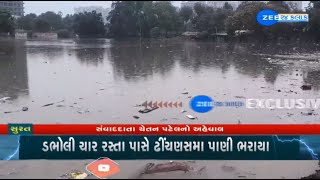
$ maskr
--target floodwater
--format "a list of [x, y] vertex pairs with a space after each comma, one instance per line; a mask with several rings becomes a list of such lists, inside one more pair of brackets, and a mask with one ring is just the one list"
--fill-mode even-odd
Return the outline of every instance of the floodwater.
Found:
[[[242, 107], [216, 107], [208, 113], [200, 114], [193, 112], [188, 105], [192, 97], [198, 95], [209, 95], [216, 101], [243, 101], [250, 98], [260, 98], [267, 99], [274, 98], [287, 99], [292, 98], [296, 99], [319, 98], [320, 84], [319, 45], [287, 44], [219, 43], [182, 40], [163, 40], [159, 41], [145, 40], [131, 40], [119, 41], [100, 39], [82, 40], [34, 41], [24, 41], [4, 40], [0, 41], [0, 99], [7, 97], [11, 98], [0, 102], [0, 113], [1, 123], [168, 123], [270, 123], [320, 123], [319, 109], [306, 116], [310, 109], [249, 109]], [[197, 161], [192, 165], [205, 171], [202, 175], [182, 174], [165, 173], [161, 178], [298, 178], [314, 173], [319, 167], [317, 161]], [[74, 169], [85, 171], [85, 165], [92, 160], [74, 161], [1, 161], [0, 178], [55, 178]], [[149, 113], [141, 115], [138, 111], [143, 107], [134, 107], [146, 101], [162, 101], [183, 102], [183, 108], [160, 108]], [[157, 162], [156, 160], [142, 161], [119, 161], [122, 171], [113, 178], [130, 178], [149, 162]], [[312, 90], [304, 91], [299, 87], [305, 84], [312, 84]], [[190, 114], [199, 118], [194, 121], [186, 118], [186, 114]], [[22, 111], [22, 107], [28, 107], [28, 111]], [[188, 113], [181, 113], [181, 109], [185, 109]], [[160, 178], [150, 174], [150, 178]], [[139, 119], [132, 118], [139, 115]]]
[[[1, 122], [6, 123], [155, 123], [303, 123], [319, 123], [320, 119], [317, 115], [318, 110], [313, 111], [313, 115], [305, 115], [310, 110], [302, 109], [249, 109], [242, 107], [217, 107], [207, 113], [197, 114], [190, 109], [189, 104], [192, 97], [198, 95], [209, 95], [216, 101], [244, 101], [251, 98], [261, 98], [265, 99], [276, 98], [284, 99], [289, 98], [299, 99], [318, 98], [320, 87], [320, 67], [318, 46], [314, 45], [263, 44], [198, 42], [183, 40], [163, 40], [159, 41], [145, 40], [134, 40], [118, 41], [102, 39], [89, 39], [85, 40], [29, 41], [18, 41], [11, 40], [1, 41], [0, 52], [0, 99], [6, 96], [11, 98], [0, 103]], [[183, 102], [183, 108], [161, 108], [146, 114], [137, 113], [142, 107], [134, 107], [146, 101]], [[198, 117], [198, 120], [191, 120], [181, 113], [181, 109], [186, 109], [188, 114]], [[311, 91], [303, 91], [300, 86], [307, 83], [314, 85]], [[28, 111], [22, 111], [22, 107], [28, 107]], [[54, 102], [54, 105], [41, 107]], [[132, 118], [139, 115], [139, 119]]]

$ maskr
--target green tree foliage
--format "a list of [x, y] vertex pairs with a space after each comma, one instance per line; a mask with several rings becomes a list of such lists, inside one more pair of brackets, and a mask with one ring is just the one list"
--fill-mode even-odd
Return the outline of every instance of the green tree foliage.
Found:
[[310, 3], [306, 11], [309, 15], [309, 21], [307, 27], [306, 26], [305, 31], [309, 33], [309, 34], [315, 38], [320, 39], [320, 1], [310, 1]]
[[261, 25], [256, 21], [256, 16], [258, 12], [262, 10], [267, 8], [266, 4], [262, 2], [252, 1], [243, 1], [239, 6], [236, 11], [234, 15], [227, 18], [225, 24], [226, 22], [226, 29], [228, 33], [229, 34], [233, 34], [237, 30], [253, 30], [257, 33], [261, 32], [263, 29]]
[[209, 33], [213, 33], [218, 32], [225, 31], [225, 21], [229, 16], [233, 15], [232, 6], [226, 3], [223, 8], [221, 8], [215, 9], [211, 7], [207, 7], [199, 3], [198, 3], [194, 6], [195, 16], [192, 21], [197, 31], [201, 31], [199, 32], [205, 31]]
[[56, 31], [64, 28], [64, 24], [62, 20], [62, 14], [57, 14], [53, 12], [49, 11], [45, 13], [43, 13], [38, 16], [35, 14], [28, 14], [17, 19], [16, 22], [16, 27], [20, 29], [29, 30], [33, 30], [37, 32], [43, 32]]
[[39, 18], [37, 19], [40, 19], [47, 22], [51, 27], [51, 30], [55, 31], [63, 28], [63, 24], [61, 15], [55, 13], [50, 11], [47, 11], [49, 12], [43, 13], [37, 17]]
[[189, 7], [184, 6], [184, 7], [181, 8], [179, 12], [180, 15], [186, 23], [188, 21], [192, 18], [193, 13], [193, 9]]
[[253, 30], [258, 37], [268, 38], [269, 39], [284, 38], [288, 39], [300, 36], [303, 29], [306, 24], [304, 23], [278, 23], [269, 27], [265, 27], [259, 24], [256, 20], [256, 16], [259, 11], [266, 9], [271, 9], [279, 13], [287, 13], [296, 12], [296, 10], [289, 5], [283, 1], [270, 1], [266, 4], [261, 2], [254, 2], [242, 2], [237, 9], [235, 14], [227, 19], [226, 24], [228, 34], [233, 34], [237, 30]]
[[94, 11], [90, 12], [88, 12], [77, 14], [74, 15], [74, 21], [72, 27], [74, 32], [80, 36], [95, 36], [104, 35], [105, 31], [104, 25], [102, 17], [103, 16], [99, 13], [97, 13]]
[[36, 16], [38, 15], [32, 13], [28, 14], [17, 19], [16, 24], [18, 29], [31, 30], [32, 30], [34, 25], [34, 20], [38, 17]]
[[[263, 33], [267, 38], [272, 39], [278, 38], [280, 37], [290, 39], [288, 38], [293, 37], [294, 33], [294, 27], [298, 24], [294, 23], [279, 23], [267, 28], [263, 28], [259, 27], [262, 29]], [[280, 13], [290, 13], [291, 10], [288, 4], [283, 1], [269, 1], [267, 4], [267, 8], [272, 9], [277, 12]]]
[[113, 10], [109, 14], [107, 18], [109, 21], [108, 27], [111, 35], [117, 37], [128, 37], [132, 36], [137, 37], [146, 37], [150, 36], [150, 30], [156, 27], [164, 34], [166, 34], [169, 32], [176, 32], [182, 27], [180, 17], [175, 7], [168, 1], [161, 1], [157, 2], [147, 1], [117, 1], [112, 4]]
[[159, 1], [154, 3], [154, 11], [158, 18], [157, 19], [157, 27], [159, 27], [161, 32], [165, 34], [167, 37], [168, 33], [169, 32], [173, 32], [177, 33], [182, 26], [182, 22], [178, 13], [175, 7], [168, 1]]
[[206, 13], [206, 6], [201, 3], [196, 3], [194, 6], [194, 10], [196, 14], [196, 16], [200, 17], [201, 16]]
[[38, 32], [42, 32], [42, 33], [46, 32], [50, 32], [51, 28], [50, 24], [45, 20], [38, 18], [36, 18], [34, 22], [33, 31]]
[[11, 12], [9, 12], [5, 10], [1, 10], [0, 8], [0, 32], [3, 33], [12, 33], [14, 30], [14, 22], [13, 18], [10, 13]]
[[62, 21], [64, 28], [68, 30], [68, 31], [72, 31], [72, 27], [74, 19], [74, 15], [71, 15], [67, 14], [62, 20]]
[[233, 11], [233, 9], [232, 5], [227, 2], [226, 1], [223, 7], [223, 9]]
[[[112, 7], [113, 9], [109, 14], [107, 18], [109, 22], [110, 22], [108, 26], [111, 36], [122, 37], [133, 36], [137, 35], [138, 28], [137, 27], [137, 18], [136, 16], [140, 9], [136, 9], [136, 2], [134, 1], [126, 1], [120, 2], [122, 1], [117, 1], [112, 3]], [[141, 13], [141, 8], [140, 11]]]
[[58, 38], [71, 38], [72, 35], [71, 35], [70, 31], [69, 31], [65, 29], [61, 29], [63, 30], [59, 30], [57, 33]]

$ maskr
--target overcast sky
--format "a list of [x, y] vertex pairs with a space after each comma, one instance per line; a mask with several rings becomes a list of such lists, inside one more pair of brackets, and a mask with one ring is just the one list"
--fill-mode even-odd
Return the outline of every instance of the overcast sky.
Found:
[[[61, 11], [63, 15], [69, 14], [73, 14], [74, 12], [74, 8], [76, 7], [89, 6], [97, 6], [110, 7], [112, 2], [113, 1], [24, 1], [25, 10], [25, 14], [32, 13], [34, 13], [38, 15], [45, 12], [50, 11], [56, 12], [57, 14], [60, 10]], [[181, 1], [172, 1], [173, 5], [178, 6], [179, 8]], [[308, 5], [309, 1], [305, 1], [304, 0], [303, 5], [305, 7]]]
[[[73, 14], [74, 13], [74, 9], [75, 7], [92, 6], [97, 6], [110, 7], [112, 2], [113, 1], [24, 1], [25, 13], [26, 14], [30, 13], [34, 13], [38, 15], [45, 12], [50, 11], [56, 12], [56, 13], [60, 11], [64, 14], [63, 15], [69, 14]], [[172, 3], [176, 6], [180, 6], [181, 1], [176, 1]]]

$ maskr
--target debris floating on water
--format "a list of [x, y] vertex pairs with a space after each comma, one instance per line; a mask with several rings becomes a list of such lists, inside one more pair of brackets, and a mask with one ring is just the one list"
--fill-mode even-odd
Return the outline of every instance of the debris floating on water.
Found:
[[23, 106], [22, 111], [28, 111], [28, 107], [24, 107]]
[[235, 96], [235, 98], [243, 99], [247, 99], [243, 96]]
[[150, 109], [147, 108], [142, 110], [137, 111], [140, 113], [148, 113], [159, 108], [160, 107], [154, 107]]
[[84, 110], [86, 111], [76, 111], [80, 114], [89, 113], [91, 111], [88, 110]]
[[5, 101], [11, 98], [9, 97], [2, 97], [4, 98], [0, 98], [0, 101]]
[[182, 113], [188, 112], [187, 111], [182, 109], [181, 112]]
[[231, 172], [235, 170], [236, 169], [232, 166], [228, 166], [224, 165], [220, 168], [224, 171], [227, 172]]
[[199, 175], [201, 175], [202, 174], [205, 169], [206, 171], [206, 167], [204, 166], [198, 170], [197, 173]]
[[57, 103], [64, 102], [64, 100], [61, 101], [53, 103], [46, 104], [41, 107], [44, 107], [51, 106]]
[[180, 94], [188, 94], [188, 92], [183, 92]]
[[137, 116], [132, 116], [136, 119], [139, 119], [141, 117]]
[[302, 85], [301, 88], [303, 90], [311, 90], [312, 88], [312, 86], [310, 85]]
[[188, 117], [190, 119], [196, 119], [196, 117], [194, 117], [191, 115], [186, 115], [186, 117]]
[[313, 112], [308, 112], [304, 113], [306, 112], [301, 112], [302, 115], [310, 116], [313, 115]]
[[176, 162], [171, 161], [171, 162], [160, 164], [155, 165], [154, 163], [148, 163], [145, 168], [143, 173], [142, 171], [141, 175], [142, 174], [151, 174], [165, 172], [178, 171], [182, 171], [187, 172], [193, 169], [188, 165], [186, 163]]
[[88, 175], [89, 174], [79, 171], [73, 171], [69, 173], [63, 175], [56, 179], [85, 179]]

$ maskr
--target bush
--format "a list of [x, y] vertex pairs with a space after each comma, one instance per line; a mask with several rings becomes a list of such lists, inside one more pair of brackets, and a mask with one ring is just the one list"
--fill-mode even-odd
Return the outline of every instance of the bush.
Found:
[[59, 30], [57, 33], [58, 38], [70, 38], [71, 36], [71, 34], [68, 30], [64, 29], [63, 30]]
[[160, 31], [159, 27], [155, 27], [151, 29], [150, 32], [150, 36], [156, 38], [160, 36]]

